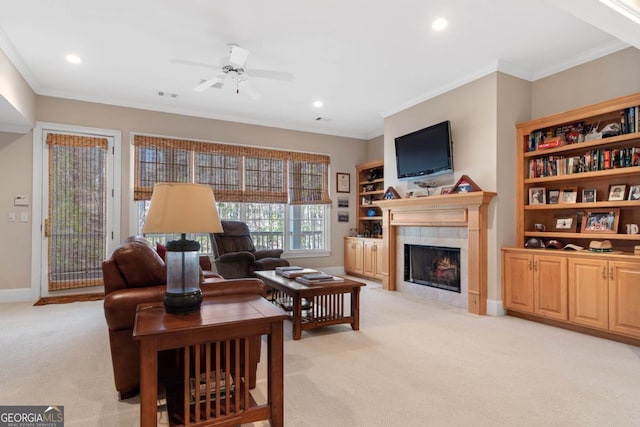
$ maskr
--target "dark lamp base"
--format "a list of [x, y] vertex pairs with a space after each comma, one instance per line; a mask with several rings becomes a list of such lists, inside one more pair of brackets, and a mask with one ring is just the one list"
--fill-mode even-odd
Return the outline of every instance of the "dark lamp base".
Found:
[[164, 302], [165, 309], [167, 313], [189, 313], [199, 311], [202, 300], [202, 295], [200, 289], [194, 291], [183, 293], [165, 293]]

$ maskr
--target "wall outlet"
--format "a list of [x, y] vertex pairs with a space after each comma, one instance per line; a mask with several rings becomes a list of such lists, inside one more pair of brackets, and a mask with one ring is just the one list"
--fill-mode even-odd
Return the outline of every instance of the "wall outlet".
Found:
[[20, 218], [21, 222], [28, 222], [29, 220], [29, 213], [27, 212], [21, 212], [21, 216]]
[[16, 220], [16, 213], [14, 212], [9, 212], [8, 215], [8, 222], [15, 222]]

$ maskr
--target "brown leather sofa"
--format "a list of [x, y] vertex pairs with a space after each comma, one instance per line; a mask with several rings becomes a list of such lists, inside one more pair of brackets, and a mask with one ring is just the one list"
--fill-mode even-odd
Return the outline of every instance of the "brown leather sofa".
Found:
[[[115, 385], [121, 400], [135, 396], [139, 390], [140, 365], [138, 344], [132, 337], [137, 305], [141, 303], [162, 302], [166, 288], [166, 270], [165, 263], [148, 241], [141, 237], [129, 237], [121, 246], [116, 249], [108, 260], [104, 261], [102, 266], [105, 290], [104, 310], [108, 327]], [[266, 296], [265, 285], [258, 279], [226, 280], [210, 272], [211, 267], [208, 257], [201, 257], [201, 267], [205, 272], [201, 288], [204, 299], [223, 295], [252, 294]], [[251, 340], [250, 359], [250, 388], [255, 387], [256, 371], [260, 356], [260, 337], [256, 336]], [[163, 378], [163, 373], [159, 371], [159, 378]], [[160, 360], [160, 371], [163, 365]]]
[[281, 257], [283, 249], [256, 249], [251, 236], [250, 231], [246, 223], [239, 221], [221, 220], [223, 233], [210, 233], [215, 259], [216, 269], [221, 276], [228, 279], [255, 277], [255, 271], [272, 270], [280, 266], [288, 266], [289, 262]]

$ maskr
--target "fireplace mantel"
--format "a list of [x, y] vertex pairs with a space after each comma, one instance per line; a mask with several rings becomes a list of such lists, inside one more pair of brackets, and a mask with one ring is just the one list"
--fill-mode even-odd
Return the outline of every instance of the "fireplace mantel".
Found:
[[373, 202], [382, 209], [383, 219], [383, 233], [384, 245], [387, 251], [387, 273], [383, 280], [383, 287], [388, 290], [396, 290], [396, 277], [397, 227], [404, 226], [443, 227], [466, 227], [468, 231], [468, 311], [477, 314], [486, 315], [487, 285], [487, 217], [488, 205], [497, 193], [480, 191], [473, 192], [400, 199], [390, 199]]

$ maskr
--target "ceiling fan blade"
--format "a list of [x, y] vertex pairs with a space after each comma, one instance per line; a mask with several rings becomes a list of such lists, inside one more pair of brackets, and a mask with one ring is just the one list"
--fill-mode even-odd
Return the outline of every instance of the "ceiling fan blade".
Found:
[[249, 76], [259, 78], [271, 79], [275, 80], [293, 82], [293, 74], [289, 72], [276, 71], [270, 70], [250, 69], [246, 71]]
[[184, 65], [195, 66], [214, 70], [221, 69], [221, 66], [218, 66], [207, 63], [196, 61], [187, 60], [175, 59], [171, 59], [170, 62], [172, 63]]
[[234, 66], [240, 68], [244, 67], [248, 57], [249, 51], [238, 46], [232, 45], [229, 59], [229, 63]]
[[209, 88], [218, 84], [221, 86], [222, 82], [220, 81], [219, 77], [216, 76], [214, 77], [203, 81], [192, 89], [193, 91], [197, 92], [201, 92]]
[[238, 85], [239, 91], [243, 92], [253, 100], [257, 100], [257, 99], [261, 98], [261, 94], [254, 89], [250, 83], [246, 80], [238, 81]]

